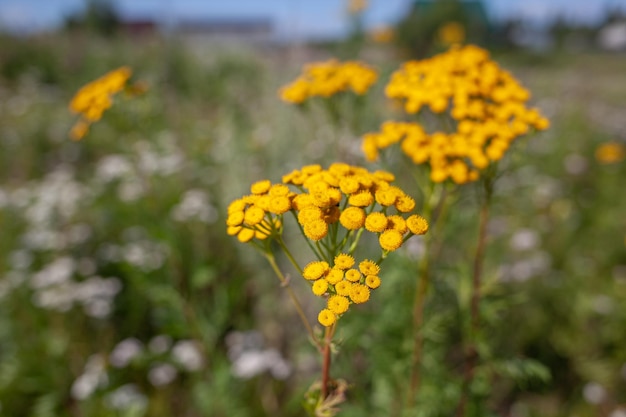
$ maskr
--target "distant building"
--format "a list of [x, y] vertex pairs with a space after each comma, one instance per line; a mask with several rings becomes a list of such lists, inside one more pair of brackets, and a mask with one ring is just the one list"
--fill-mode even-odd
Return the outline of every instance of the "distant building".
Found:
[[136, 20], [125, 20], [120, 23], [120, 28], [123, 33], [133, 36], [146, 36], [153, 35], [157, 33], [159, 28], [158, 24], [154, 20], [148, 19], [138, 19]]
[[271, 42], [274, 36], [274, 25], [271, 19], [224, 19], [202, 20], [183, 20], [178, 22], [175, 26], [175, 33], [187, 40], [193, 42], [215, 41], [220, 42], [253, 43], [265, 44]]

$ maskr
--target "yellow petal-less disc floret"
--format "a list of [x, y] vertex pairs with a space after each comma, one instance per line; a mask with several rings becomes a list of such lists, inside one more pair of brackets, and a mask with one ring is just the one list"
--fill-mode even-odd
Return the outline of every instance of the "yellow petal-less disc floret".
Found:
[[352, 302], [358, 304], [363, 303], [369, 300], [370, 296], [370, 289], [366, 285], [358, 284], [354, 284], [351, 289], [349, 296]]
[[327, 281], [322, 279], [318, 279], [313, 283], [312, 290], [313, 293], [318, 296], [321, 296], [326, 293], [326, 292], [328, 288], [328, 283]]
[[352, 288], [352, 283], [348, 281], [344, 280], [335, 284], [335, 290], [338, 295], [348, 296], [350, 292], [351, 286]]
[[376, 262], [369, 260], [364, 260], [359, 263], [359, 271], [364, 275], [378, 275], [380, 271], [380, 267]]
[[388, 222], [387, 216], [381, 212], [373, 212], [368, 214], [365, 222], [365, 228], [369, 231], [375, 233], [379, 233], [383, 231], [387, 228]]
[[250, 190], [252, 194], [261, 195], [259, 194], [264, 194], [268, 192], [271, 186], [271, 181], [269, 180], [260, 180], [251, 185], [251, 186]]
[[316, 280], [322, 277], [325, 273], [329, 271], [330, 268], [327, 262], [323, 261], [313, 261], [306, 265], [303, 271], [303, 277], [309, 280]]
[[303, 225], [304, 234], [310, 239], [314, 241], [318, 241], [324, 238], [328, 233], [328, 224], [323, 220], [314, 220]]
[[380, 286], [381, 282], [380, 278], [376, 275], [367, 275], [365, 279], [365, 283], [369, 288], [374, 289], [378, 288]]
[[350, 269], [345, 272], [345, 279], [351, 282], [359, 282], [362, 276], [360, 272], [358, 270], [354, 269]]
[[347, 297], [340, 295], [334, 295], [328, 298], [327, 304], [327, 308], [331, 311], [337, 315], [343, 314], [348, 310], [349, 306], [349, 300]]
[[344, 271], [340, 269], [336, 268], [332, 268], [328, 273], [325, 278], [325, 279], [329, 284], [334, 285], [338, 283], [343, 280], [344, 276]]
[[334, 267], [343, 270], [351, 268], [355, 263], [355, 262], [354, 258], [350, 255], [342, 253], [341, 253], [334, 257]]
[[390, 229], [383, 232], [379, 237], [379, 241], [381, 248], [387, 251], [395, 251], [401, 246], [403, 241], [403, 237], [401, 233], [396, 230]]
[[425, 218], [419, 215], [415, 214], [408, 217], [406, 221], [407, 226], [411, 233], [418, 235], [422, 235], [426, 233], [429, 227], [428, 222]]
[[326, 327], [328, 327], [332, 325], [336, 322], [337, 318], [335, 314], [330, 310], [328, 309], [322, 309], [318, 315], [318, 322], [322, 325]]
[[339, 220], [344, 227], [349, 230], [356, 230], [360, 228], [364, 225], [366, 217], [365, 211], [359, 207], [347, 207], [341, 214]]

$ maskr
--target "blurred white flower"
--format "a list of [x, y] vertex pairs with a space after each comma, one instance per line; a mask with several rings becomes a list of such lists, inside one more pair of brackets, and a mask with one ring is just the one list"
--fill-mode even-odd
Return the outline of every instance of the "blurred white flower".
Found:
[[164, 353], [169, 350], [172, 344], [172, 338], [168, 335], [157, 335], [150, 340], [148, 344], [150, 351], [156, 354], [160, 354]]
[[533, 249], [537, 247], [540, 243], [540, 237], [537, 231], [532, 229], [524, 228], [516, 231], [513, 235], [510, 240], [510, 246], [513, 250], [520, 251], [525, 251]]
[[121, 182], [118, 188], [118, 198], [125, 202], [133, 202], [137, 200], [145, 194], [145, 188], [140, 180], [136, 178], [128, 178]]
[[188, 371], [199, 371], [204, 365], [204, 358], [198, 342], [191, 340], [181, 340], [176, 343], [172, 349], [172, 355], [175, 361]]
[[286, 379], [291, 373], [291, 367], [287, 361], [283, 359], [279, 352], [275, 349], [266, 349], [264, 350], [253, 350], [245, 351], [232, 362], [232, 371], [235, 376], [244, 379], [248, 379], [268, 371], [277, 379]]
[[105, 360], [103, 356], [99, 354], [95, 354], [89, 357], [84, 369], [84, 371], [72, 384], [70, 391], [72, 397], [78, 400], [83, 400], [89, 397], [99, 387], [104, 387], [108, 383], [108, 379], [105, 367]]
[[606, 315], [610, 314], [614, 309], [614, 303], [612, 298], [603, 294], [595, 296], [592, 300], [592, 307], [595, 312], [599, 314]]
[[117, 344], [109, 355], [109, 361], [111, 365], [117, 368], [121, 368], [125, 367], [136, 357], [143, 351], [143, 345], [137, 338], [127, 338]]
[[96, 168], [96, 179], [106, 183], [128, 176], [133, 174], [133, 168], [127, 157], [122, 155], [108, 155], [100, 160]]
[[570, 154], [564, 159], [564, 163], [565, 169], [569, 174], [577, 176], [584, 174], [587, 170], [588, 166], [588, 162], [586, 158], [578, 154]]
[[586, 401], [590, 404], [598, 404], [602, 403], [605, 399], [607, 394], [605, 388], [601, 385], [595, 382], [588, 382], [583, 388], [583, 396]]
[[626, 409], [620, 408], [613, 410], [609, 415], [608, 417], [626, 417]]
[[41, 270], [34, 274], [30, 282], [32, 288], [36, 289], [58, 284], [64, 283], [70, 280], [75, 271], [76, 266], [73, 258], [67, 257], [61, 257], [56, 259]]
[[268, 349], [263, 349], [263, 344], [262, 335], [257, 331], [253, 331], [243, 332], [236, 331], [229, 333], [226, 337], [226, 341], [228, 348], [228, 356], [232, 364], [232, 371], [234, 376], [244, 379], [248, 379], [266, 372], [270, 372], [273, 377], [277, 379], [285, 379], [291, 374], [292, 370], [291, 366], [280, 354], [278, 350], [272, 348]]
[[197, 220], [206, 223], [214, 223], [217, 219], [217, 211], [214, 206], [211, 205], [207, 193], [201, 190], [194, 189], [186, 192], [183, 196], [181, 202], [172, 209], [171, 216], [174, 220], [182, 222], [193, 220]]
[[33, 259], [32, 253], [30, 251], [23, 249], [13, 250], [9, 255], [9, 264], [12, 269], [19, 270], [26, 270], [31, 266]]
[[157, 363], [149, 370], [148, 375], [148, 379], [152, 385], [157, 386], [161, 386], [166, 385], [170, 383], [176, 378], [177, 374], [177, 369], [170, 364], [164, 363]]
[[138, 414], [131, 414], [134, 415], [142, 415], [141, 411], [146, 409], [148, 402], [147, 397], [133, 384], [127, 384], [118, 388], [114, 391], [108, 394], [105, 398], [105, 402], [108, 407], [112, 409], [119, 410], [133, 411]]

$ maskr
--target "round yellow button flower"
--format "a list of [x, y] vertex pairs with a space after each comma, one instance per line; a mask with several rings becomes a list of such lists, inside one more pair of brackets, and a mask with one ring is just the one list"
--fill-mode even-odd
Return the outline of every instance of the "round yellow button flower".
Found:
[[354, 284], [351, 289], [349, 296], [352, 301], [357, 304], [363, 303], [369, 300], [370, 296], [370, 289], [366, 285], [358, 284]]
[[365, 226], [366, 230], [375, 233], [379, 233], [383, 231], [387, 228], [388, 222], [387, 216], [381, 212], [373, 212], [366, 216]]
[[343, 280], [344, 276], [344, 271], [340, 269], [336, 268], [332, 268], [328, 273], [325, 278], [325, 279], [329, 284], [334, 285], [338, 283]]
[[257, 195], [264, 194], [268, 192], [271, 186], [271, 182], [268, 180], [260, 180], [251, 185], [250, 189], [252, 193]]
[[379, 243], [382, 249], [389, 251], [394, 251], [401, 247], [403, 241], [403, 237], [401, 233], [396, 230], [390, 229], [385, 231], [380, 235], [379, 239]]
[[342, 295], [345, 296], [349, 295], [352, 284], [351, 282], [344, 280], [335, 284], [335, 290], [338, 295]]
[[360, 281], [361, 277], [361, 274], [358, 270], [354, 269], [350, 269], [345, 272], [345, 279], [351, 282], [356, 282]]
[[326, 280], [322, 279], [318, 279], [313, 283], [312, 290], [313, 293], [318, 296], [323, 296], [321, 295], [325, 294], [328, 288], [328, 283]]
[[359, 207], [347, 207], [341, 214], [339, 220], [342, 225], [349, 230], [355, 230], [360, 228], [364, 225], [366, 217], [365, 211]]
[[313, 261], [306, 265], [303, 271], [303, 277], [309, 280], [317, 280], [323, 276], [330, 268], [328, 264], [324, 261]]
[[380, 278], [376, 275], [367, 275], [365, 279], [365, 283], [369, 288], [374, 289], [378, 288], [380, 286], [381, 282]]
[[375, 262], [370, 260], [364, 260], [359, 263], [359, 271], [364, 275], [375, 275], [379, 274], [380, 270], [380, 266]]
[[322, 309], [318, 315], [318, 320], [320, 324], [326, 327], [328, 327], [332, 325], [336, 322], [337, 318], [336, 316], [331, 310], [327, 309]]
[[429, 227], [428, 221], [423, 217], [419, 215], [415, 214], [408, 217], [406, 221], [407, 226], [411, 233], [418, 235], [423, 235], [428, 231]]
[[351, 268], [355, 263], [355, 262], [354, 258], [350, 255], [342, 253], [341, 253], [334, 257], [334, 267], [343, 270]]
[[303, 227], [305, 235], [311, 240], [318, 241], [325, 237], [328, 233], [328, 225], [325, 221], [321, 220], [313, 220], [313, 221], [306, 223]]
[[328, 299], [327, 304], [327, 308], [331, 311], [337, 315], [343, 314], [348, 310], [349, 306], [349, 300], [347, 297], [340, 295], [333, 295]]

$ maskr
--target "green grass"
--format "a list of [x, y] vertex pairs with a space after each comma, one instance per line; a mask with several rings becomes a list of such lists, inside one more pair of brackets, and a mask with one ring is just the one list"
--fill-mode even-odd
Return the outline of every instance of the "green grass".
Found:
[[[10, 416], [300, 416], [303, 391], [318, 377], [319, 360], [283, 290], [260, 255], [225, 234], [225, 208], [231, 200], [248, 192], [249, 184], [264, 177], [277, 182], [282, 174], [306, 164], [343, 160], [364, 165], [358, 137], [347, 123], [335, 127], [318, 108], [306, 114], [279, 101], [276, 90], [294, 78], [305, 61], [327, 57], [325, 50], [271, 49], [260, 53], [207, 46], [198, 56], [176, 43], [160, 39], [136, 43], [85, 38], [79, 42], [60, 35], [41, 40], [1, 40], [0, 135], [0, 414]], [[533, 92], [533, 102], [552, 120], [551, 130], [522, 140], [511, 150], [497, 185], [487, 250], [483, 311], [484, 361], [474, 388], [490, 410], [478, 415], [550, 416], [608, 415], [626, 401], [626, 225], [625, 162], [605, 166], [594, 159], [595, 148], [605, 141], [626, 141], [620, 117], [626, 106], [623, 78], [626, 58], [616, 54], [533, 59], [502, 56], [502, 63]], [[371, 301], [342, 318], [332, 376], [345, 378], [351, 385], [341, 416], [396, 415], [404, 401], [411, 350], [411, 313], [415, 283], [415, 257], [408, 249], [386, 262], [384, 284]], [[463, 333], [468, 321], [467, 279], [475, 244], [477, 188], [463, 188], [445, 224], [444, 249], [433, 271], [434, 283], [426, 306], [424, 378], [419, 404], [420, 416], [452, 415], [460, 391]], [[134, 69], [134, 79], [149, 83], [146, 95], [119, 99], [82, 142], [72, 142], [66, 136], [74, 120], [66, 105], [79, 86], [122, 64]], [[256, 330], [266, 348], [276, 348], [293, 369], [285, 381], [267, 371], [246, 380], [234, 375], [228, 352], [234, 334]], [[391, 113], [383, 97], [384, 78], [399, 65], [392, 51], [368, 50], [366, 54], [383, 75], [368, 98], [361, 133], [373, 130]], [[117, 367], [111, 355], [118, 343], [132, 337], [143, 347], [129, 362]], [[321, 304], [285, 264], [313, 322]], [[202, 360], [194, 364], [180, 360], [181, 341], [192, 341]], [[122, 285], [114, 295], [84, 283], [97, 276]], [[159, 386], [153, 370], [165, 364], [173, 366], [176, 378]], [[76, 395], [81, 376], [92, 393]], [[186, 211], [179, 207], [188, 191], [192, 191]], [[401, 170], [398, 181], [408, 184]]]

